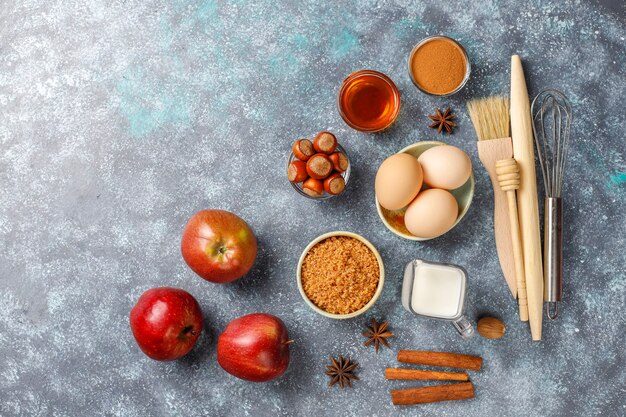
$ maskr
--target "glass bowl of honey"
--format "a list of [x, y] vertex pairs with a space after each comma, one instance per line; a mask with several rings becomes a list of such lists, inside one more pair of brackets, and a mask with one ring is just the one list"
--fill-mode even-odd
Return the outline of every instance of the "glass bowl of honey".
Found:
[[362, 70], [349, 75], [343, 82], [338, 95], [338, 112], [349, 127], [362, 132], [375, 132], [383, 130], [391, 125], [398, 115], [400, 108], [400, 95], [396, 86], [390, 78], [384, 74], [373, 70]]

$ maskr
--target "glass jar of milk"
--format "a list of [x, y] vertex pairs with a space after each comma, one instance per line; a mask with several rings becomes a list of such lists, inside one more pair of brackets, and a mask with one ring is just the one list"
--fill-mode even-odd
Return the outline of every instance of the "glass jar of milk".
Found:
[[464, 269], [458, 266], [424, 261], [417, 259], [408, 263], [405, 268], [402, 292], [402, 304], [405, 309], [417, 315], [451, 322], [463, 338], [470, 338], [474, 333], [474, 329], [468, 318], [464, 315], [466, 306], [467, 290], [467, 275]]

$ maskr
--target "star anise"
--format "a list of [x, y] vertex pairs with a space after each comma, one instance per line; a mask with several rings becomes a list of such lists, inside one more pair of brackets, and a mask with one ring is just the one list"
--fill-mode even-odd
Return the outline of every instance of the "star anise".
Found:
[[328, 386], [334, 386], [337, 382], [342, 389], [346, 386], [352, 387], [351, 380], [359, 380], [358, 376], [354, 375], [354, 370], [358, 367], [358, 363], [354, 362], [351, 363], [350, 359], [344, 359], [341, 354], [338, 361], [331, 356], [330, 358], [333, 365], [327, 365], [327, 370], [325, 374], [332, 378]]
[[442, 133], [444, 128], [448, 134], [452, 134], [455, 126], [457, 125], [451, 120], [456, 117], [449, 106], [442, 114], [441, 110], [437, 107], [434, 114], [428, 116], [434, 122], [428, 127], [433, 128], [437, 128], [437, 133]]
[[386, 339], [394, 336], [395, 335], [387, 330], [389, 323], [385, 322], [379, 325], [377, 323], [375, 319], [372, 319], [372, 326], [368, 326], [369, 331], [363, 332], [363, 336], [369, 338], [365, 343], [364, 341], [364, 346], [368, 346], [373, 343], [378, 354], [379, 346], [381, 344], [389, 348], [390, 347]]

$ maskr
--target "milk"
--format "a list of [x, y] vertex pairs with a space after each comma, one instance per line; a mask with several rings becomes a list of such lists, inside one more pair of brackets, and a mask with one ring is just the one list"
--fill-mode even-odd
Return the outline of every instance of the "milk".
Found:
[[405, 267], [401, 299], [403, 307], [408, 311], [422, 317], [438, 319], [452, 323], [461, 336], [466, 339], [471, 337], [474, 333], [474, 329], [470, 321], [465, 315], [467, 287], [467, 276], [465, 270], [459, 266], [425, 261], [417, 259], [408, 263]]
[[411, 298], [411, 306], [415, 313], [427, 316], [446, 319], [451, 319], [459, 316], [463, 307], [464, 285], [465, 280], [461, 270], [447, 266], [423, 263], [415, 268], [415, 273], [412, 293]]

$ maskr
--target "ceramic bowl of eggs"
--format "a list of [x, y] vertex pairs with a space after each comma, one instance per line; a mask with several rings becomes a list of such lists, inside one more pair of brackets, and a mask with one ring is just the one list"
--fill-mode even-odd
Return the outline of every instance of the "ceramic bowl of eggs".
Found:
[[409, 146], [384, 160], [378, 169], [375, 182], [376, 205], [379, 216], [387, 228], [398, 236], [410, 240], [419, 241], [433, 239], [446, 233], [458, 224], [469, 209], [474, 193], [474, 179], [470, 158], [464, 151], [454, 146], [435, 141], [422, 141]]

